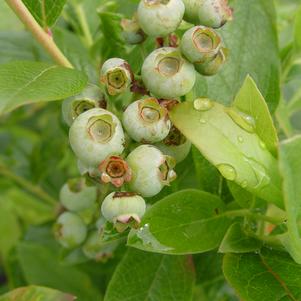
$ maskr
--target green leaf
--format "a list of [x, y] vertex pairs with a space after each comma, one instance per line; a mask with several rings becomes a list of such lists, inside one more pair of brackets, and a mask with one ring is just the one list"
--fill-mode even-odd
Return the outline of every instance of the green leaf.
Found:
[[279, 155], [280, 169], [283, 179], [283, 188], [285, 207], [287, 213], [287, 217], [288, 239], [285, 239], [284, 244], [294, 259], [301, 265], [301, 245], [300, 228], [301, 206], [300, 202], [301, 188], [300, 184], [301, 172], [301, 159], [300, 155], [301, 149], [301, 136], [297, 136], [293, 138], [285, 141], [280, 144], [280, 151]]
[[[255, 133], [253, 119], [233, 108], [226, 107], [213, 101], [207, 109], [198, 109], [198, 100], [196, 103], [186, 102], [176, 105], [170, 113], [170, 117], [173, 123], [201, 152], [204, 157], [220, 170], [222, 175], [228, 180], [233, 181], [247, 190], [261, 198], [269, 202], [275, 203], [278, 207], [283, 207], [280, 178], [276, 159], [268, 152], [265, 145]], [[197, 109], [194, 108], [195, 104]]]
[[233, 223], [229, 228], [219, 248], [219, 252], [224, 253], [247, 253], [253, 251], [259, 250], [262, 246], [262, 242], [257, 239], [246, 234], [240, 223]]
[[21, 242], [18, 246], [17, 250], [20, 263], [25, 277], [28, 283], [33, 283], [37, 285], [48, 286], [63, 291], [71, 293], [78, 297], [78, 301], [100, 301], [101, 299], [99, 292], [95, 288], [87, 275], [75, 267], [65, 266], [60, 263], [59, 258], [59, 248], [48, 241], [44, 243], [41, 238], [37, 237], [35, 238], [39, 240], [39, 243], [27, 242]]
[[234, 10], [234, 14], [233, 21], [227, 23], [220, 31], [223, 37], [224, 43], [229, 50], [229, 58], [226, 64], [220, 72], [215, 76], [207, 78], [199, 77], [195, 92], [196, 96], [207, 96], [224, 104], [230, 104], [233, 100], [247, 75], [250, 74], [258, 85], [272, 112], [276, 109], [280, 97], [279, 80], [279, 72], [280, 62], [278, 52], [278, 44], [275, 18], [275, 12], [273, 0], [235, 0], [230, 2]]
[[256, 125], [255, 132], [258, 136], [265, 144], [267, 148], [273, 155], [277, 154], [278, 139], [276, 130], [273, 123], [272, 116], [270, 115], [268, 107], [262, 95], [258, 89], [256, 84], [253, 79], [248, 75], [245, 80], [243, 85], [237, 95], [232, 105], [240, 111], [244, 113], [253, 117], [255, 121]]
[[31, 286], [18, 288], [4, 295], [0, 296], [0, 301], [12, 301], [16, 300], [21, 301], [31, 301], [35, 300], [44, 301], [71, 301], [76, 299], [72, 295], [68, 294], [52, 289], [44, 287], [35, 286]]
[[295, 51], [300, 53], [301, 51], [301, 6], [300, 6], [296, 14], [294, 28], [294, 39]]
[[143, 300], [148, 301], [171, 301], [175, 300], [180, 301], [187, 301], [192, 299], [192, 290], [195, 276], [193, 263], [190, 257], [178, 256], [172, 256], [146, 253], [135, 249], [129, 249], [117, 268], [109, 284], [104, 301], [119, 301], [123, 300], [132, 301], [139, 301]]
[[79, 71], [44, 63], [20, 61], [6, 64], [0, 66], [0, 114], [6, 113], [18, 107], [29, 103], [50, 101], [63, 99], [78, 93], [84, 88], [87, 83], [87, 79], [85, 75]]
[[66, 0], [38, 0], [40, 1], [34, 0], [22, 0], [39, 24], [44, 28], [51, 27], [55, 22], [60, 15], [66, 2]]
[[147, 211], [142, 220], [140, 229], [131, 231], [128, 240], [128, 245], [144, 250], [161, 253], [172, 254], [186, 254], [203, 252], [217, 248], [231, 222], [223, 213], [224, 207], [222, 202], [217, 196], [201, 191], [190, 189], [180, 191], [170, 195], [155, 204]]
[[285, 253], [268, 250], [264, 250], [258, 254], [253, 253], [247, 254], [227, 254], [224, 258], [223, 268], [226, 279], [235, 289], [240, 296], [245, 301], [294, 301], [300, 300], [301, 296], [301, 266], [297, 264]]

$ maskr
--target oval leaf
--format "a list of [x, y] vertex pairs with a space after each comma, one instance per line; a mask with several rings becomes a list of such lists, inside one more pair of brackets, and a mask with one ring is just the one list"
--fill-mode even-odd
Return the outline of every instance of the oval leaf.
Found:
[[43, 63], [20, 61], [6, 64], [0, 66], [0, 114], [6, 113], [18, 107], [29, 103], [50, 101], [63, 99], [78, 93], [87, 85], [87, 77], [82, 72], [71, 69]]
[[254, 129], [256, 126], [251, 118], [243, 113], [215, 102], [212, 102], [211, 106], [204, 109], [195, 109], [194, 106], [199, 105], [198, 103], [186, 102], [175, 106], [170, 113], [170, 117], [175, 126], [199, 149], [205, 158], [218, 168], [223, 176], [227, 179], [235, 182], [252, 193], [265, 200], [273, 203], [280, 207], [283, 207], [281, 188], [281, 182], [276, 159], [268, 152], [264, 143], [256, 134]]
[[172, 256], [146, 253], [135, 249], [129, 249], [117, 268], [109, 284], [104, 301], [119, 301], [123, 300], [132, 301], [150, 300], [155, 301], [171, 301], [175, 300], [180, 301], [184, 301], [191, 300], [192, 296], [192, 291], [195, 275], [193, 263], [190, 257], [178, 256]]
[[149, 209], [142, 220], [140, 229], [131, 231], [128, 240], [128, 245], [144, 250], [161, 253], [172, 254], [184, 254], [205, 252], [213, 249], [218, 246], [231, 222], [227, 217], [222, 214], [224, 210], [224, 206], [221, 200], [217, 197], [211, 194], [202, 191], [192, 190], [184, 190], [170, 195], [158, 202]]

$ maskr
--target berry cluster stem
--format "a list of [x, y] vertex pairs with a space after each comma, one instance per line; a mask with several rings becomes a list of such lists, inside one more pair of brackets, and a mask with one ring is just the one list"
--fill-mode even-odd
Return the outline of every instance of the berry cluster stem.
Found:
[[27, 8], [21, 0], [6, 0], [7, 3], [17, 16], [33, 35], [35, 38], [48, 53], [56, 63], [64, 67], [73, 68], [72, 64], [68, 60], [57, 46], [53, 40], [50, 34], [43, 30], [43, 29], [34, 18]]

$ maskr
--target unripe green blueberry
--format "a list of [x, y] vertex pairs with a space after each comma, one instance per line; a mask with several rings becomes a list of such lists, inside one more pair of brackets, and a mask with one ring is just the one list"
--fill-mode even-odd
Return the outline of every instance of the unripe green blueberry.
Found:
[[203, 0], [182, 0], [184, 4], [185, 8], [185, 13], [183, 18], [184, 20], [193, 24], [199, 24], [199, 12], [200, 2]]
[[140, 25], [144, 32], [150, 36], [157, 37], [163, 37], [173, 32], [177, 29], [181, 22], [184, 14], [185, 8], [182, 0], [141, 0], [139, 4], [137, 14]]
[[178, 163], [182, 161], [186, 158], [190, 151], [191, 147], [191, 142], [188, 140], [186, 138], [178, 129], [173, 126], [170, 132], [166, 138], [161, 142], [154, 145], [165, 155], [167, 155], [172, 157], [175, 158], [176, 162]]
[[121, 24], [122, 30], [123, 28], [122, 35], [126, 43], [132, 45], [138, 44], [142, 43], [145, 39], [146, 35], [141, 28], [138, 22], [137, 17], [135, 14], [132, 19], [122, 19]]
[[71, 211], [75, 211], [75, 212], [84, 210], [88, 208], [92, 207], [96, 200], [97, 196], [97, 188], [94, 186], [87, 186], [84, 178], [79, 178], [70, 180], [61, 188], [60, 193], [60, 200], [63, 206], [67, 209]]
[[86, 111], [95, 108], [104, 107], [106, 103], [105, 97], [100, 88], [94, 85], [88, 85], [81, 93], [75, 96], [69, 98], [63, 101], [62, 106], [62, 110], [63, 118], [67, 125], [71, 126], [75, 118], [76, 118], [81, 114]]
[[127, 192], [113, 192], [107, 196], [104, 200], [101, 207], [101, 212], [105, 219], [110, 222], [115, 223], [128, 224], [132, 221], [139, 223], [146, 210], [146, 205], [144, 199], [140, 196], [135, 193]]
[[182, 38], [181, 43], [181, 50], [183, 54], [189, 61], [193, 63], [200, 62], [205, 62], [212, 59], [218, 52], [221, 47], [221, 39], [219, 35], [218, 35], [216, 31], [210, 28], [202, 26], [196, 26], [186, 31]]
[[219, 28], [225, 24], [228, 20], [232, 20], [233, 11], [232, 10], [228, 5], [228, 0], [201, 0], [198, 12], [199, 18], [199, 24], [214, 28]]
[[152, 94], [158, 98], [173, 98], [182, 96], [188, 93], [193, 87], [195, 83], [196, 77], [194, 66], [183, 57], [178, 49], [168, 47], [164, 47], [155, 50], [144, 61], [141, 72], [143, 81], [145, 85]]
[[92, 109], [78, 116], [72, 125], [69, 132], [69, 138], [72, 149], [80, 161], [82, 166], [85, 166], [87, 170], [97, 168], [100, 163], [110, 155], [118, 155], [123, 152], [125, 139], [122, 127], [120, 122], [116, 116], [107, 110], [97, 108], [99, 109]]
[[87, 230], [86, 226], [80, 217], [74, 213], [69, 212], [65, 212], [59, 216], [54, 226], [54, 234], [56, 238], [61, 245], [66, 248], [73, 248], [83, 243], [86, 238]]
[[89, 234], [89, 235], [82, 249], [85, 256], [96, 261], [101, 262], [105, 262], [113, 256], [113, 253], [118, 246], [120, 241], [103, 242], [100, 232], [96, 230]]
[[111, 95], [115, 95], [119, 94], [128, 90], [133, 80], [133, 74], [131, 70], [130, 66], [125, 60], [118, 58], [112, 58], [105, 61], [101, 69], [100, 80], [106, 87], [109, 94]]
[[228, 56], [228, 49], [226, 48], [221, 48], [214, 58], [207, 62], [195, 63], [195, 67], [198, 72], [203, 75], [208, 76], [212, 76], [216, 74], [221, 68], [224, 64], [225, 63]]
[[138, 142], [148, 143], [152, 143], [160, 141], [164, 139], [168, 134], [170, 130], [171, 126], [171, 122], [168, 117], [168, 111], [162, 106], [156, 98], [151, 97], [144, 99], [138, 100], [130, 104], [127, 108], [123, 114], [123, 124], [127, 132], [131, 138]]
[[141, 145], [136, 148], [128, 155], [127, 160], [132, 170], [133, 176], [132, 180], [130, 184], [131, 189], [139, 193], [145, 197], [151, 197], [159, 193], [165, 185], [169, 185], [176, 177], [176, 173], [173, 169], [175, 166], [175, 161], [172, 157], [166, 156], [158, 149], [156, 147], [149, 145]]
[[131, 180], [132, 174], [131, 170], [129, 167], [127, 162], [120, 157], [118, 156], [110, 156], [103, 161], [102, 161], [98, 168], [98, 169], [100, 173], [100, 178], [103, 183], [111, 183], [116, 187], [120, 187], [125, 183], [123, 182], [128, 182]]

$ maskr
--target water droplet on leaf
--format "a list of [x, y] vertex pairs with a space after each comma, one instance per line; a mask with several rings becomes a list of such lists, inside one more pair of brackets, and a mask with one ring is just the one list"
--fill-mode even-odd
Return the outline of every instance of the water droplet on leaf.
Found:
[[214, 105], [214, 104], [210, 99], [206, 98], [198, 98], [194, 101], [193, 106], [194, 104], [194, 109], [198, 111], [206, 111], [211, 109]]
[[238, 136], [237, 138], [238, 142], [243, 143], [244, 142], [244, 138], [242, 136]]
[[217, 166], [218, 169], [225, 179], [226, 178], [227, 180], [234, 181], [236, 179], [237, 173], [236, 175], [236, 170], [231, 165], [227, 164], [221, 164]]
[[241, 128], [246, 131], [250, 133], [253, 133], [255, 129], [255, 120], [250, 116], [245, 114], [245, 113], [238, 111], [233, 108], [226, 108], [226, 112], [235, 123]]

